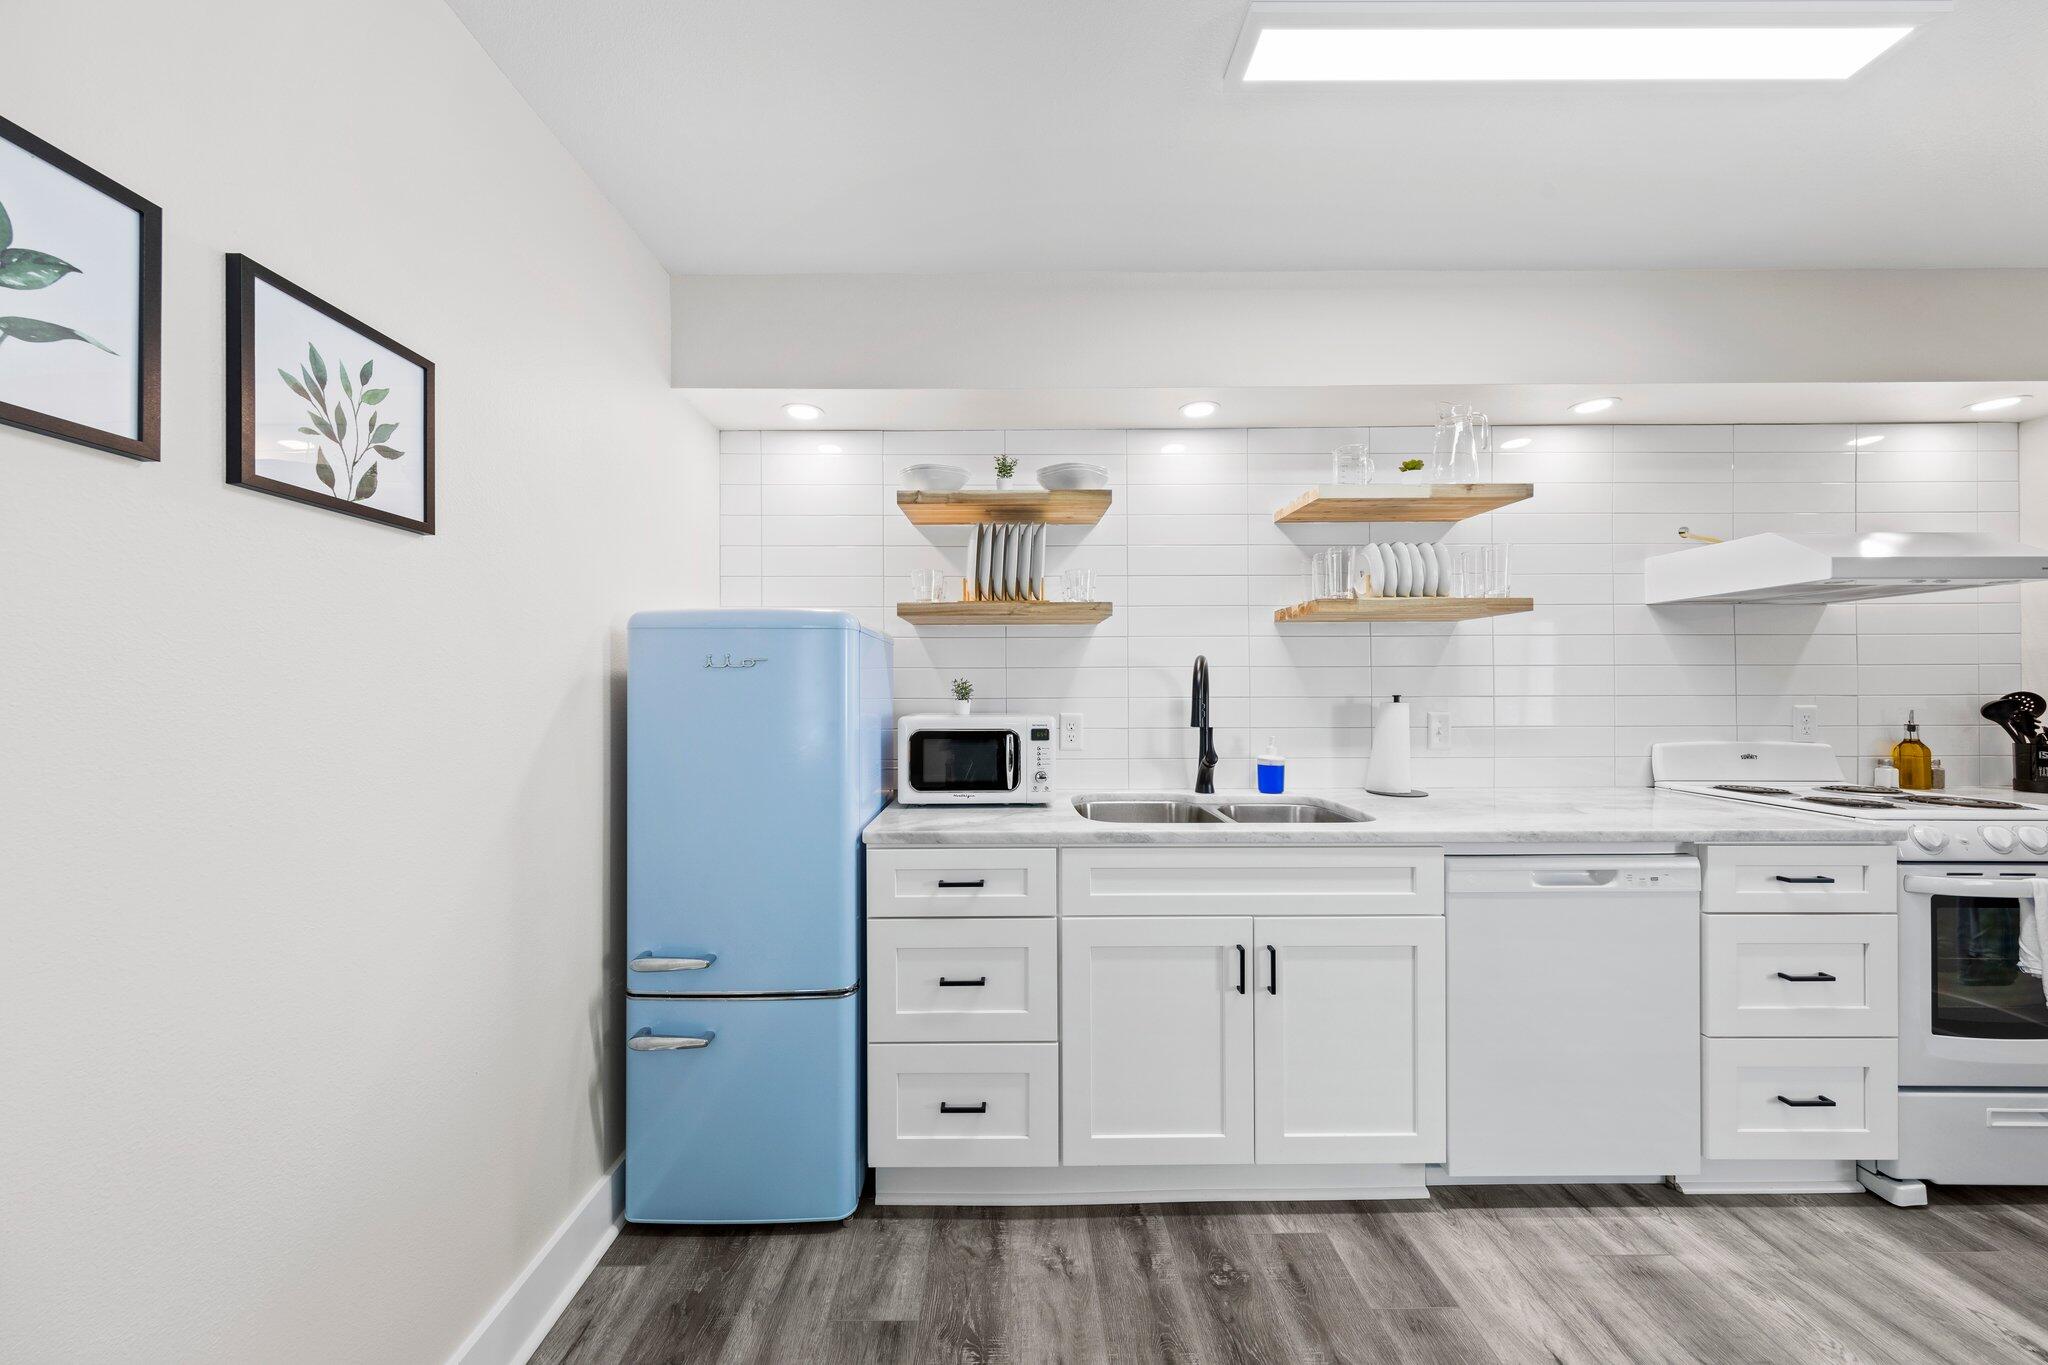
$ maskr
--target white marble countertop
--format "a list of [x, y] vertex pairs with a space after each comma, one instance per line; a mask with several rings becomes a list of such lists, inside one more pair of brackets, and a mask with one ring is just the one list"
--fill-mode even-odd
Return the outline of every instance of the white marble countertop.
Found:
[[1346, 846], [1351, 845], [1533, 846], [1680, 845], [1719, 843], [1893, 843], [1904, 837], [1907, 827], [1816, 815], [1649, 788], [1445, 789], [1424, 798], [1386, 798], [1351, 789], [1312, 789], [1269, 798], [1253, 792], [1222, 792], [1203, 801], [1316, 799], [1372, 816], [1370, 822], [1314, 824], [1131, 824], [1085, 820], [1074, 807], [1077, 796], [1149, 799], [1191, 797], [1187, 792], [1115, 792], [1062, 794], [1049, 806], [906, 806], [892, 802], [866, 829], [863, 840], [869, 847], [968, 846], [997, 847], [1180, 845]]

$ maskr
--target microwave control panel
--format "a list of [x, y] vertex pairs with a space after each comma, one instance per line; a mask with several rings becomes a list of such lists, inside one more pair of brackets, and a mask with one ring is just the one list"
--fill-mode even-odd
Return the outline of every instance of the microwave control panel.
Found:
[[1026, 748], [1027, 789], [1031, 796], [1050, 796], [1054, 769], [1053, 756], [1055, 749], [1053, 730], [1050, 725], [1032, 725], [1029, 729], [1029, 741]]

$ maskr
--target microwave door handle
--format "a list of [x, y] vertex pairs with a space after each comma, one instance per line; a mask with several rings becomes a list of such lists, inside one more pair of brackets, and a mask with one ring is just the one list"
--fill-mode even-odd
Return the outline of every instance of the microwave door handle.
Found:
[[1014, 731], [1006, 731], [1004, 748], [1005, 764], [1005, 790], [1014, 793], [1018, 788], [1017, 773], [1020, 747], [1018, 737]]

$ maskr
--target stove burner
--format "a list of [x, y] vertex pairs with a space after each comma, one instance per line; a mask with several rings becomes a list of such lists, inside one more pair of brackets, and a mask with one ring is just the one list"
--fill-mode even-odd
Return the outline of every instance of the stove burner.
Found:
[[1898, 795], [1897, 800], [1913, 804], [1989, 810], [2027, 810], [2032, 808], [2022, 803], [1990, 799], [1955, 796], [1940, 796], [1919, 794]]
[[1799, 799], [1809, 803], [1848, 808], [1887, 809], [1899, 809], [1890, 803], [1845, 796], [1807, 796]]
[[1887, 796], [1897, 796], [1898, 788], [1874, 786], [1850, 785], [1823, 785], [1816, 790], [1827, 792]]
[[1718, 791], [1746, 794], [1784, 796], [1793, 795], [1789, 790], [1781, 788], [1762, 786], [1734, 784], [1718, 784], [1711, 789]]

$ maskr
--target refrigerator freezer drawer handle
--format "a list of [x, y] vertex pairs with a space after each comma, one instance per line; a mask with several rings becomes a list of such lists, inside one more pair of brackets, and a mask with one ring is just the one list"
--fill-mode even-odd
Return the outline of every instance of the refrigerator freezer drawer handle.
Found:
[[631, 959], [628, 964], [630, 970], [636, 972], [661, 972], [699, 970], [710, 968], [716, 957], [657, 957], [647, 956]]
[[628, 1048], [637, 1051], [659, 1051], [700, 1049], [710, 1046], [715, 1034], [698, 1037], [686, 1036], [666, 1036], [647, 1034], [639, 1034], [628, 1039]]

